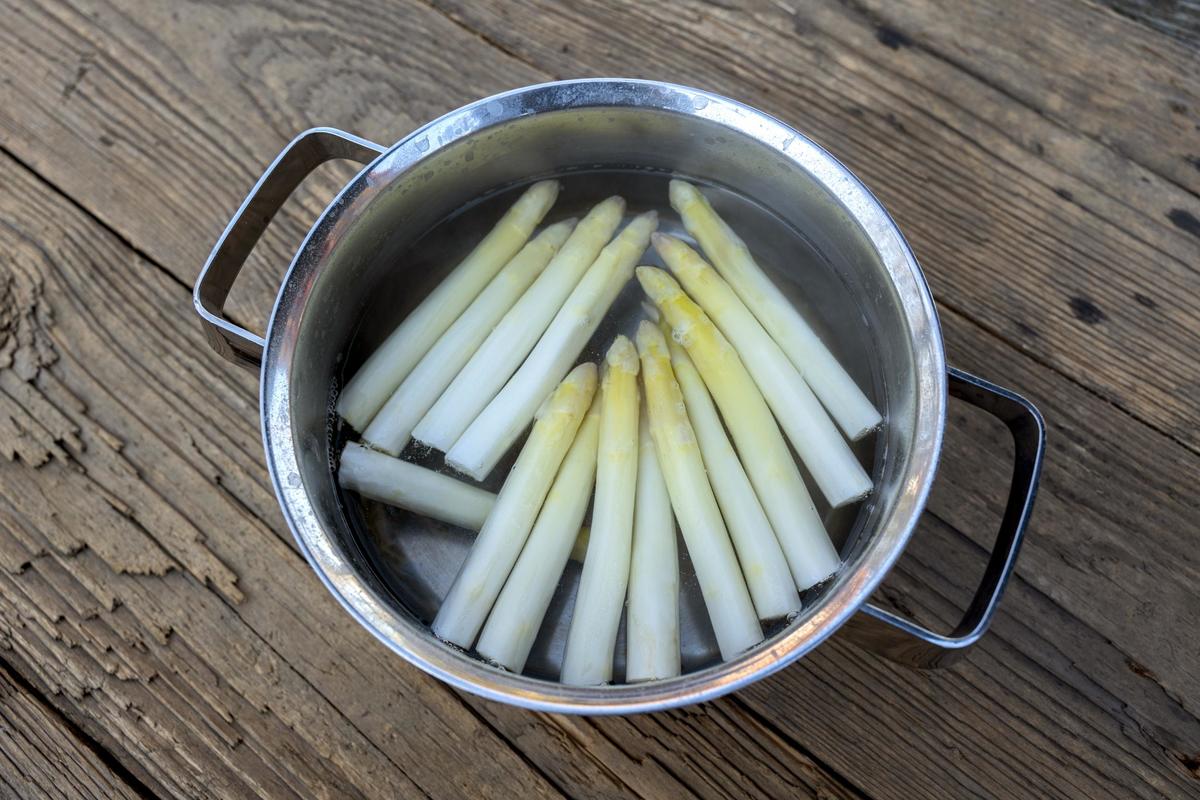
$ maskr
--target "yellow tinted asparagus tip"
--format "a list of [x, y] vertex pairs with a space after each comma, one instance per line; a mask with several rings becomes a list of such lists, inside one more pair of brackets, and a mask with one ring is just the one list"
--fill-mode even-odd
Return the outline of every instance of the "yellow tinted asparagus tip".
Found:
[[672, 179], [669, 184], [669, 198], [672, 208], [682, 216], [686, 213], [702, 215], [702, 219], [694, 220], [705, 225], [718, 226], [723, 233], [731, 236], [735, 244], [743, 244], [742, 240], [717, 215], [706, 197], [694, 185], [678, 179]]
[[555, 391], [549, 396], [536, 413], [535, 419], [540, 423], [544, 421], [548, 425], [558, 425], [568, 421], [574, 424], [574, 419], [579, 416], [578, 407], [585, 402], [589, 403], [594, 395], [598, 380], [597, 365], [589, 361], [575, 367], [563, 380]]
[[625, 335], [617, 335], [606, 355], [606, 362], [609, 368], [622, 370], [636, 376], [639, 371], [639, 361], [636, 349], [631, 341]]
[[[648, 266], [639, 266], [636, 271], [637, 279], [645, 292], [659, 309], [673, 332], [673, 337], [686, 347], [690, 347], [695, 337], [705, 332], [707, 327], [712, 327], [711, 322], [695, 302], [691, 300], [676, 281], [666, 272], [660, 268]], [[711, 344], [729, 346], [722, 338], [718, 341], [716, 336]]]

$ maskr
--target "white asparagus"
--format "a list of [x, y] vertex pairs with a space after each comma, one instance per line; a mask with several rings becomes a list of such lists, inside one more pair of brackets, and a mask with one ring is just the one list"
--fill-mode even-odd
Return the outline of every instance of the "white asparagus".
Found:
[[434, 633], [442, 639], [468, 649], [472, 645], [523, 546], [561, 463], [593, 398], [597, 381], [596, 365], [584, 362], [570, 372], [540, 408], [532, 431], [498, 496], [496, 501], [431, 626]]
[[803, 591], [827, 578], [839, 569], [841, 559], [829, 539], [780, 430], [756, 385], [734, 349], [702, 310], [685, 293], [665, 270], [644, 266], [637, 269], [639, 283], [658, 307], [676, 339], [687, 350], [717, 405], [757, 495], [780, 542], [797, 587]]
[[541, 181], [527, 189], [495, 226], [460, 264], [409, 314], [366, 361], [341, 392], [337, 405], [338, 414], [357, 431], [363, 430], [421, 358], [493, 277], [522, 247], [553, 204], [560, 189], [557, 181]]
[[[339, 481], [342, 486], [370, 499], [418, 513], [434, 519], [477, 532], [481, 529], [496, 500], [494, 493], [431, 470], [376, 451], [352, 441], [344, 448], [339, 469]], [[583, 563], [589, 536], [589, 527], [579, 525], [571, 539], [569, 560]], [[583, 505], [590, 499], [591, 483], [590, 477]], [[594, 465], [594, 453], [589, 462]]]
[[482, 527], [496, 500], [492, 493], [430, 470], [375, 451], [352, 441], [346, 445], [341, 456], [338, 477], [342, 486], [365, 497], [422, 514], [451, 524], [477, 531]]
[[685, 401], [686, 410], [696, 434], [705, 467], [732, 540], [759, 619], [768, 620], [787, 617], [801, 609], [801, 601], [782, 549], [741, 463], [731, 444], [701, 377], [685, 350], [671, 339], [667, 339], [671, 362]]
[[682, 218], [686, 229], [699, 243], [718, 271], [729, 283], [790, 359], [839, 426], [850, 439], [858, 440], [879, 426], [882, 421], [881, 415], [799, 312], [756, 262], [742, 239], [718, 216], [704, 196], [693, 186], [681, 180], [671, 180], [669, 191], [671, 205]]
[[567, 220], [549, 226], [526, 244], [475, 299], [426, 354], [376, 415], [363, 433], [363, 440], [383, 452], [398, 456], [410, 440], [412, 429], [434, 403], [501, 318], [546, 266], [572, 230], [575, 220]]
[[637, 377], [639, 370], [638, 353], [627, 337], [618, 334], [606, 355], [601, 387], [601, 412], [596, 474], [596, 487], [590, 536], [565, 648], [560, 680], [570, 685], [598, 685], [611, 682], [615, 646], [629, 578], [638, 459], [638, 423], [640, 402]]
[[637, 344], [642, 364], [642, 380], [646, 395], [650, 429], [674, 511], [698, 580], [723, 659], [730, 660], [764, 638], [747, 586], [706, 474], [694, 431], [688, 418], [682, 394], [673, 373], [664, 334], [650, 321], [642, 321], [637, 333]]
[[584, 273], [610, 239], [620, 223], [625, 207], [625, 200], [615, 195], [596, 205], [580, 222], [544, 271], [506, 314], [413, 430], [412, 435], [416, 440], [444, 452], [448, 451], [470, 424], [497, 394], [529, 354]]
[[625, 679], [628, 683], [678, 676], [681, 671], [678, 610], [679, 576], [675, 521], [667, 488], [650, 432], [647, 413], [643, 405], [639, 428], [639, 447], [633, 540], [627, 606]]
[[636, 217], [613, 241], [606, 245], [569, 297], [525, 362], [446, 454], [446, 464], [480, 481], [487, 476], [528, 424], [539, 404], [575, 360], [602, 320], [607, 310], [628, 280], [635, 264], [648, 245], [650, 236], [657, 226], [657, 214], [652, 211]]
[[694, 250], [677, 238], [656, 233], [651, 239], [654, 247], [685, 289], [708, 315], [736, 349], [785, 433], [831, 506], [838, 507], [861, 499], [871, 492], [872, 481], [800, 373], [725, 280]]
[[597, 460], [597, 445], [600, 427], [600, 397], [597, 393], [554, 480], [533, 528], [481, 632], [476, 649], [482, 657], [518, 673], [523, 670], [568, 559], [573, 556], [574, 546], [592, 494]]

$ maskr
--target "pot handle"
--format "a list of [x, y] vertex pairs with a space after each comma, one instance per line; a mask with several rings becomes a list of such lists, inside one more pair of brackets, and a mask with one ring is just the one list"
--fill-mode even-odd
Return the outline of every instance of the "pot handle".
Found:
[[193, 304], [203, 323], [209, 343], [219, 354], [233, 362], [256, 369], [261, 363], [265, 339], [228, 320], [224, 315], [224, 305], [232, 286], [246, 259], [274, 216], [297, 186], [318, 166], [333, 159], [347, 159], [366, 165], [383, 153], [387, 148], [336, 129], [320, 127], [307, 130], [295, 137], [269, 165], [235, 213], [216, 243], [198, 277], [193, 292]]
[[869, 603], [845, 625], [844, 629], [852, 641], [894, 661], [918, 668], [938, 668], [952, 664], [963, 656], [986, 632], [1015, 564], [1034, 503], [1043, 461], [1045, 434], [1044, 420], [1036, 407], [1024, 397], [966, 372], [950, 367], [948, 373], [950, 394], [990, 413], [1005, 423], [1013, 436], [1015, 460], [1009, 496], [998, 534], [981, 583], [962, 620], [949, 635], [937, 633]]

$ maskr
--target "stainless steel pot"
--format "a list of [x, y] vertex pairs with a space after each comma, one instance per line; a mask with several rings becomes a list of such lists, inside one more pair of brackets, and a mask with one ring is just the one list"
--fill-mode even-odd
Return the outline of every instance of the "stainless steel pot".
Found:
[[[620, 713], [654, 710], [697, 702], [735, 690], [791, 663], [839, 629], [889, 658], [920, 667], [942, 666], [961, 656], [985, 631], [1013, 567], [1032, 506], [1041, 464], [1045, 428], [1035, 407], [1015, 393], [946, 366], [941, 331], [930, 291], [915, 259], [893, 220], [859, 180], [818, 145], [767, 114], [707, 92], [655, 82], [606, 79], [542, 84], [497, 95], [451, 112], [386, 148], [335, 130], [318, 128], [299, 135], [268, 168], [224, 231], [196, 283], [194, 301], [215, 349], [234, 361], [261, 368], [261, 417], [267, 460], [281, 507], [304, 554], [333, 594], [359, 622], [409, 662], [461, 689], [525, 707], [563, 712]], [[780, 285], [808, 308], [839, 355], [886, 413], [887, 424], [865, 457], [873, 468], [877, 492], [848, 518], [831, 517], [846, 565], [834, 581], [807, 596], [805, 612], [759, 646], [732, 661], [719, 663], [702, 613], [687, 615], [683, 633], [687, 674], [673, 680], [585, 689], [501, 671], [435, 639], [426, 624], [470, 544], [468, 536], [400, 516], [387, 521], [402, 556], [393, 570], [364, 531], [362, 513], [343, 497], [333, 477], [339, 434], [331, 408], [341, 374], [439, 279], [436, 262], [454, 263], [442, 243], [430, 254], [413, 243], [475, 199], [535, 178], [600, 170], [627, 177], [631, 205], [665, 205], [665, 180], [658, 200], [637, 195], [638, 175], [681, 174], [723, 189], [752, 226], [765, 215], [794, 230], [818, 256], [817, 270], [789, 266], [788, 244], [768, 238]], [[1016, 458], [1008, 503], [983, 581], [962, 621], [949, 635], [935, 633], [866, 602], [909, 541], [933, 481], [944, 431], [948, 393], [995, 414], [1012, 430]], [[367, 165], [334, 199], [305, 238], [279, 291], [265, 340], [223, 317], [224, 301], [251, 248], [288, 195], [317, 165], [338, 157]], [[552, 670], [556, 633], [551, 630], [539, 656]], [[402, 264], [399, 255], [425, 253]]]

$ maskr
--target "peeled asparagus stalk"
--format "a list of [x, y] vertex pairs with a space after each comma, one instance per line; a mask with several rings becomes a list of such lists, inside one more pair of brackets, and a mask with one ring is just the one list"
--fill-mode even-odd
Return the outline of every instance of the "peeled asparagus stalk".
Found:
[[882, 416], [797, 310], [754, 260], [743, 240], [718, 216], [706, 199], [695, 187], [681, 180], [671, 180], [669, 192], [671, 205], [680, 215], [688, 232], [697, 240], [716, 268], [737, 293], [799, 370], [815, 394], [848, 437], [853, 440], [860, 439], [881, 424]]
[[475, 649], [484, 657], [517, 673], [522, 671], [550, 604], [567, 560], [571, 555], [592, 494], [597, 458], [597, 445], [600, 427], [600, 402], [597, 394], [575, 437], [547, 495], [534, 527], [483, 628]]
[[642, 379], [646, 394], [650, 430], [674, 510], [699, 583], [723, 659], [728, 661], [763, 639], [763, 634], [744, 578], [707, 476], [695, 434], [686, 412], [683, 397], [672, 370], [665, 338], [652, 322], [642, 321], [637, 333], [637, 344], [642, 364]]
[[555, 201], [559, 188], [557, 181], [542, 181], [530, 187], [465, 259], [400, 324], [367, 360], [342, 391], [337, 404], [338, 414], [356, 430], [362, 431], [421, 358], [492, 278], [521, 248]]
[[[423, 467], [384, 454], [352, 441], [344, 447], [339, 470], [339, 481], [342, 486], [370, 499], [418, 513], [434, 519], [474, 531], [481, 529], [496, 500], [495, 494]], [[571, 538], [573, 543], [569, 551], [569, 560], [583, 563], [590, 530], [585, 526], [578, 526]], [[591, 485], [589, 477], [584, 506], [590, 497]], [[588, 461], [594, 466], [594, 452]]]
[[872, 490], [871, 480], [797, 369], [733, 290], [699, 254], [679, 239], [657, 233], [651, 238], [654, 247], [686, 290], [709, 316], [736, 349], [790, 441], [831, 506], [836, 507], [862, 499]]
[[733, 348], [708, 317], [664, 270], [644, 266], [637, 268], [637, 277], [648, 296], [654, 301], [673, 332], [673, 337], [684, 346], [715, 400], [758, 497], [781, 544], [797, 587], [804, 590], [826, 579], [838, 569], [841, 559], [826, 533], [781, 432], [756, 385]]
[[368, 498], [416, 512], [451, 524], [479, 531], [497, 499], [494, 494], [430, 470], [375, 451], [351, 441], [342, 452], [338, 476], [341, 485]]
[[615, 645], [629, 577], [638, 459], [638, 422], [640, 401], [637, 380], [639, 365], [637, 351], [627, 337], [618, 335], [607, 353], [601, 388], [601, 412], [596, 474], [596, 488], [590, 536], [566, 644], [560, 679], [564, 683], [575, 685], [600, 685], [611, 681]]
[[466, 364], [412, 431], [412, 438], [444, 452], [448, 451], [472, 422], [501, 389], [529, 354], [584, 273], [610, 239], [620, 223], [625, 207], [625, 200], [615, 195], [599, 203], [583, 218], [540, 276], [505, 315]]
[[444, 640], [468, 649], [473, 643], [523, 546], [553, 480], [595, 393], [597, 372], [595, 364], [586, 363], [578, 366], [568, 374], [540, 408], [531, 433], [498, 496], [495, 504], [437, 614], [431, 627], [434, 633]]
[[701, 377], [684, 349], [668, 338], [671, 364], [685, 400], [686, 410], [698, 440], [701, 454], [720, 508], [727, 525], [758, 616], [764, 620], [783, 618], [801, 610], [801, 601], [778, 540], [727, 435]]
[[648, 245], [650, 235], [657, 226], [657, 213], [651, 211], [637, 217], [610, 243], [604, 248], [569, 297], [522, 366], [446, 454], [446, 464], [480, 481], [486, 477], [528, 424], [537, 407], [578, 356], [621, 289], [628, 281], [633, 267]]
[[501, 318], [546, 266], [571, 232], [575, 221], [567, 220], [549, 226], [523, 247], [496, 276], [426, 354], [376, 415], [363, 433], [363, 439], [373, 447], [393, 455], [399, 455], [410, 439], [413, 428], [434, 403]]
[[675, 522], [668, 492], [650, 432], [647, 414], [644, 405], [640, 418], [638, 463], [632, 551], [628, 589], [626, 639], [627, 649], [625, 679], [629, 683], [678, 676], [681, 670], [678, 611], [679, 577]]

